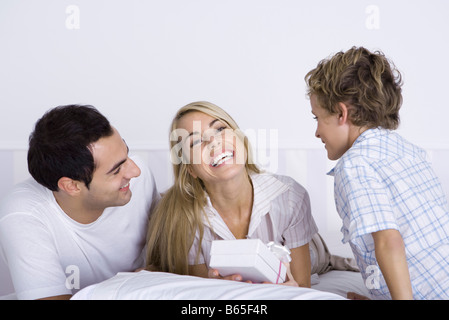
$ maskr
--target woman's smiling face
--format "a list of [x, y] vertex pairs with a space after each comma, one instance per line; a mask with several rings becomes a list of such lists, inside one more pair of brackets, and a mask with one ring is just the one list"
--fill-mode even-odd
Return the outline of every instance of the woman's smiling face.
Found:
[[184, 159], [187, 159], [189, 172], [194, 178], [200, 178], [205, 184], [206, 182], [232, 178], [236, 174], [240, 173], [245, 170], [246, 159], [247, 155], [243, 143], [234, 130], [229, 127], [225, 122], [204, 113], [197, 111], [193, 111], [187, 113], [178, 120], [177, 125], [177, 129], [184, 132], [181, 144]]

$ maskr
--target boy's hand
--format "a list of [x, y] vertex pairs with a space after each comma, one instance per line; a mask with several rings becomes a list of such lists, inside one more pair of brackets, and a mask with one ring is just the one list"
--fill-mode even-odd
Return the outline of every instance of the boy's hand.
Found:
[[371, 300], [367, 297], [354, 292], [347, 292], [347, 299], [354, 300]]

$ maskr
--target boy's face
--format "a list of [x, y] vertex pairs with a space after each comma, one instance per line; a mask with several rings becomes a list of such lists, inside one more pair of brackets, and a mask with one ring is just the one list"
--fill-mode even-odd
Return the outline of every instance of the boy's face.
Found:
[[331, 160], [337, 160], [350, 148], [353, 142], [350, 133], [350, 127], [346, 118], [338, 114], [329, 114], [329, 112], [320, 106], [316, 95], [312, 94], [310, 98], [312, 112], [314, 115], [317, 122], [317, 128], [315, 134], [316, 137], [321, 139], [324, 144], [327, 151], [328, 157]]

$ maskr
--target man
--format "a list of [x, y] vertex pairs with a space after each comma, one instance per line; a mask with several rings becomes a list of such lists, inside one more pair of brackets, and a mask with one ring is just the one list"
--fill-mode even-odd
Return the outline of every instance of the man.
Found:
[[128, 156], [129, 149], [117, 130], [110, 125], [109, 121], [92, 106], [70, 105], [57, 107], [47, 112], [37, 123], [29, 141], [28, 166], [31, 178], [15, 187], [0, 205], [0, 254], [7, 266], [18, 299], [68, 299], [78, 290], [111, 277], [122, 271], [131, 271], [144, 266], [144, 250], [147, 225], [150, 212], [159, 197], [152, 174], [146, 166]]

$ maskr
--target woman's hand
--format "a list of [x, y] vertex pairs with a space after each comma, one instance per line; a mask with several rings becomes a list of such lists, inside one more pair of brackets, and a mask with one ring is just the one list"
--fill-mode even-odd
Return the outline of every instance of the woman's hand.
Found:
[[286, 264], [287, 268], [287, 279], [282, 285], [290, 286], [299, 287], [299, 285], [294, 279], [291, 272], [290, 268], [290, 264]]
[[[243, 279], [241, 275], [237, 274], [235, 274], [227, 276], [224, 277], [220, 275], [218, 270], [216, 269], [212, 269], [212, 268], [208, 270], [208, 277], [211, 278], [216, 279], [220, 279], [236, 281], [243, 281]], [[246, 281], [244, 282], [251, 283], [251, 281], [250, 281]]]
[[[291, 272], [289, 263], [284, 263], [287, 269], [286, 274], [286, 281], [282, 283], [278, 283], [278, 284], [288, 286], [299, 287], [299, 285], [294, 279]], [[265, 284], [273, 284], [275, 283], [269, 282], [262, 282]]]

